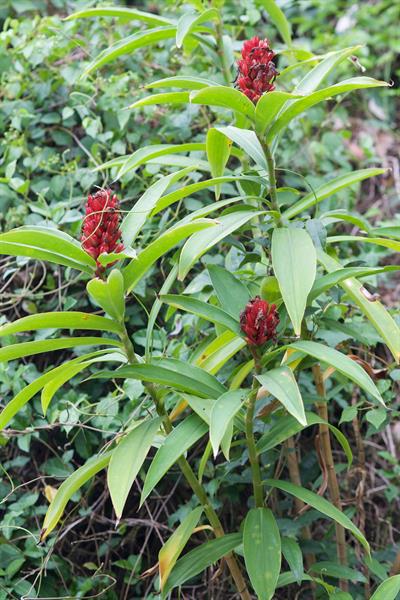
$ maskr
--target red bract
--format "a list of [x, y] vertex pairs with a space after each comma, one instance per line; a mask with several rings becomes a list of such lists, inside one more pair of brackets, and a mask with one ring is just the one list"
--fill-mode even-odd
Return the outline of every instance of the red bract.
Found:
[[242, 52], [242, 58], [237, 62], [238, 70], [238, 75], [236, 85], [248, 98], [256, 104], [260, 97], [266, 92], [274, 90], [273, 82], [278, 73], [272, 61], [276, 55], [271, 49], [267, 39], [260, 40], [257, 36], [243, 43]]
[[246, 341], [251, 345], [261, 346], [267, 341], [276, 337], [276, 329], [279, 323], [279, 316], [277, 312], [275, 304], [270, 304], [258, 296], [250, 300], [240, 315], [240, 325], [241, 329], [246, 335]]
[[99, 190], [95, 195], [89, 195], [86, 207], [86, 214], [83, 225], [81, 242], [83, 249], [96, 260], [97, 264], [96, 275], [101, 275], [105, 269], [98, 261], [98, 257], [104, 253], [109, 253], [120, 252], [123, 250], [122, 235], [119, 227], [120, 223], [119, 205], [117, 196], [108, 189], [106, 190]]

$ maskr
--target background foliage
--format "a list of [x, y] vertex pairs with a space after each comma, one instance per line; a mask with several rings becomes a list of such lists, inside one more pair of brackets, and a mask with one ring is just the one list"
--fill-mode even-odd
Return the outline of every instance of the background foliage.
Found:
[[[90, 188], [110, 184], [105, 171], [95, 172], [98, 165], [151, 144], [201, 142], [211, 117], [202, 106], [150, 107], [135, 112], [123, 109], [143, 95], [143, 84], [176, 73], [206, 77], [223, 82], [219, 67], [201, 51], [177, 50], [172, 42], [135, 52], [99, 71], [90, 79], [78, 80], [83, 68], [106, 46], [131, 32], [131, 24], [103, 19], [63, 22], [61, 18], [85, 4], [79, 2], [10, 0], [0, 10], [3, 29], [0, 39], [1, 100], [0, 128], [3, 139], [0, 158], [0, 223], [4, 231], [23, 224], [54, 224], [78, 238], [84, 201]], [[140, 577], [155, 564], [160, 545], [183, 515], [179, 505], [195, 503], [176, 470], [138, 511], [139, 485], [132, 492], [123, 518], [117, 527], [104, 480], [99, 475], [87, 490], [77, 493], [58, 534], [39, 547], [37, 537], [48, 503], [60, 481], [112, 437], [136, 412], [143, 390], [142, 384], [131, 380], [119, 387], [77, 380], [62, 389], [43, 420], [38, 397], [12, 421], [13, 439], [2, 438], [0, 561], [1, 568], [0, 597], [89, 597], [97, 594], [106, 599], [158, 598], [154, 577]], [[315, 53], [365, 43], [358, 55], [369, 76], [396, 82], [392, 89], [343, 97], [341, 102], [313, 108], [306, 119], [296, 119], [279, 149], [278, 162], [291, 167], [280, 175], [282, 187], [300, 186], [303, 177], [312, 188], [349, 170], [374, 166], [390, 167], [392, 172], [340, 192], [325, 202], [324, 209], [340, 207], [359, 212], [377, 225], [397, 225], [400, 188], [398, 117], [399, 40], [396, 32], [400, 9], [389, 0], [365, 1], [358, 6], [347, 0], [305, 0], [282, 5], [293, 26], [294, 39]], [[348, 404], [348, 388], [328, 390], [337, 402], [330, 404], [332, 422], [341, 426], [357, 456], [356, 466], [347, 472], [341, 446], [335, 447], [347, 514], [364, 527], [373, 550], [369, 574], [375, 584], [385, 577], [397, 552], [399, 521], [399, 487], [397, 407], [395, 399], [399, 368], [387, 374], [388, 356], [382, 348], [378, 349], [379, 367], [389, 378], [377, 382], [392, 412], [362, 411], [359, 416], [365, 443], [365, 458], [360, 454], [355, 420], [357, 396]], [[1, 305], [4, 321], [41, 311], [90, 309], [80, 284], [71, 279], [61, 285], [61, 268], [23, 259], [1, 259]], [[225, 476], [242, 465], [240, 456], [228, 463], [207, 463], [206, 486], [210, 496], [240, 512], [245, 514], [250, 472]], [[207, 323], [202, 326], [189, 314], [159, 320], [155, 335], [155, 349], [177, 357], [188, 354], [199, 336], [207, 339]], [[235, 41], [260, 34], [279, 47], [279, 36], [258, 5], [251, 0], [241, 1], [241, 14], [233, 0], [224, 7], [226, 29]], [[47, 367], [62, 363], [62, 353], [49, 354], [30, 360], [0, 365], [0, 385], [2, 405]], [[171, 263], [167, 257], [136, 291], [136, 300], [127, 309], [134, 343], [143, 349], [147, 313]], [[158, 160], [125, 174], [117, 186], [124, 211], [155, 180], [163, 168]], [[226, 598], [225, 573], [206, 578], [184, 588], [185, 598]], [[319, 489], [320, 473], [311, 435], [302, 435], [302, 484]], [[204, 264], [218, 264], [247, 273], [241, 245], [233, 236], [224, 254], [213, 252], [203, 257]], [[368, 278], [368, 288], [396, 310], [400, 281], [396, 274]], [[377, 343], [375, 331], [360, 319], [358, 331], [326, 332], [326, 342], [350, 348], [357, 333], [368, 346]], [[388, 264], [394, 260], [385, 248], [348, 245], [355, 264]], [[292, 506], [289, 499], [275, 507], [282, 530], [289, 536], [316, 517], [311, 509], [294, 522], [284, 518]], [[335, 554], [333, 531], [321, 525], [321, 536], [306, 548], [329, 562]], [[142, 243], [157, 230], [164, 230], [175, 216], [172, 208], [146, 228]], [[207, 299], [209, 284], [200, 268], [189, 283], [190, 290]], [[142, 4], [141, 9], [171, 12], [184, 8], [171, 1]], [[214, 195], [210, 190], [185, 201], [185, 210], [194, 211]], [[364, 598], [362, 573], [357, 582], [353, 573], [353, 598]], [[297, 586], [288, 586], [279, 598], [295, 598]], [[35, 339], [52, 338], [54, 329], [38, 331]], [[191, 458], [201, 457], [199, 449], [193, 448]], [[352, 227], [345, 225], [341, 232], [352, 233]], [[334, 573], [324, 577], [335, 582]], [[260, 252], [256, 242], [251, 252]]]

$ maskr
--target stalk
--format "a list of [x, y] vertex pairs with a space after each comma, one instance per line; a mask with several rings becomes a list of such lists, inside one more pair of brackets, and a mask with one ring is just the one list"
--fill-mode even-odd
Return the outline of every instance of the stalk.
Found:
[[[259, 459], [256, 447], [253, 428], [254, 420], [255, 407], [259, 386], [258, 382], [254, 377], [252, 390], [249, 396], [246, 415], [245, 428], [246, 438], [251, 468], [255, 505], [258, 509], [264, 506], [264, 498]], [[250, 346], [250, 350], [253, 356], [255, 369], [256, 374], [260, 374], [261, 370], [260, 357], [256, 348]]]
[[[206, 491], [199, 481], [185, 457], [181, 456], [178, 460], [178, 464], [185, 478], [200, 502], [202, 506], [216, 537], [220, 537], [224, 536], [224, 530], [217, 514], [209, 501]], [[232, 552], [224, 557], [226, 561], [238, 592], [242, 600], [251, 600], [251, 596], [248, 590], [247, 586], [235, 557]], [[174, 429], [163, 404], [159, 399], [156, 386], [148, 382], [143, 382], [145, 387], [154, 401], [157, 412], [162, 419], [165, 430], [167, 434]], [[122, 324], [123, 329], [120, 334], [120, 338], [124, 346], [129, 363], [134, 364], [138, 363], [131, 340], [128, 335], [125, 325]]]
[[217, 52], [220, 59], [222, 70], [226, 84], [232, 85], [232, 74], [228, 64], [226, 60], [223, 43], [223, 27], [221, 17], [220, 19], [220, 15], [216, 23], [216, 32]]
[[[332, 501], [336, 508], [342, 510], [339, 487], [335, 469], [328, 425], [320, 424], [319, 429], [321, 444], [321, 451], [327, 468], [328, 476], [328, 484], [329, 494]], [[347, 565], [347, 558], [345, 532], [344, 528], [339, 524], [335, 522], [337, 553], [339, 562], [343, 565]], [[312, 367], [316, 389], [319, 396], [326, 398], [325, 386], [320, 365], [317, 364]], [[326, 402], [316, 403], [316, 408], [319, 416], [326, 421], [328, 421], [328, 412]], [[344, 580], [340, 580], [340, 588], [344, 591], [348, 591], [348, 582]]]
[[269, 180], [270, 201], [272, 209], [277, 212], [279, 216], [275, 217], [276, 224], [280, 226], [282, 225], [281, 214], [277, 198], [276, 183], [275, 163], [269, 144], [265, 140], [259, 139], [263, 149], [265, 156], [267, 164]]

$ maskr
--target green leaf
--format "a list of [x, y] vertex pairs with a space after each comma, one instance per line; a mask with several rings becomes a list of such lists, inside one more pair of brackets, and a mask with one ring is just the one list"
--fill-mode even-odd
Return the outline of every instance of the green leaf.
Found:
[[92, 257], [83, 250], [78, 242], [68, 235], [55, 229], [37, 226], [23, 226], [9, 231], [5, 233], [0, 234], [0, 254], [4, 254], [14, 256], [24, 256], [36, 259], [43, 260], [70, 267], [93, 275], [96, 265]]
[[213, 374], [217, 373], [228, 360], [247, 345], [244, 339], [235, 335], [227, 330], [212, 341], [202, 354], [202, 360], [197, 363], [205, 370]]
[[361, 532], [344, 513], [339, 510], [324, 498], [313, 492], [300, 486], [295, 485], [291, 483], [272, 479], [268, 479], [264, 482], [270, 486], [281, 490], [292, 495], [293, 495], [323, 514], [332, 519], [350, 531], [358, 540], [366, 550], [369, 555], [370, 552], [370, 547], [367, 541]]
[[195, 262], [204, 254], [224, 238], [247, 223], [250, 219], [262, 213], [254, 210], [239, 210], [223, 216], [218, 219], [218, 224], [212, 230], [199, 232], [190, 237], [185, 244], [181, 252], [179, 264], [179, 272], [178, 279], [183, 280]]
[[[122, 178], [126, 173], [135, 171], [142, 165], [158, 157], [183, 152], [205, 151], [205, 143], [189, 143], [187, 144], [161, 144], [144, 147], [137, 150], [131, 155], [125, 158], [115, 179], [116, 181]], [[173, 173], [158, 180], [148, 189], [154, 188], [159, 181], [169, 180], [173, 183], [193, 170], [186, 168], [183, 172]], [[106, 163], [96, 170], [102, 169], [107, 166], [115, 166], [111, 163]]]
[[169, 469], [183, 454], [207, 432], [208, 428], [202, 419], [197, 414], [192, 414], [183, 421], [166, 437], [164, 442], [157, 452], [150, 466], [145, 479], [141, 496], [140, 505], [142, 506], [147, 497]]
[[302, 322], [307, 302], [307, 298], [315, 279], [316, 271], [316, 253], [314, 245], [310, 236], [305, 230], [299, 229], [278, 228], [274, 230], [272, 237], [272, 262], [275, 275], [278, 281], [281, 293], [296, 335], [300, 335]]
[[191, 90], [198, 89], [202, 89], [203, 87], [214, 86], [218, 85], [217, 83], [207, 79], [199, 77], [189, 76], [174, 76], [157, 80], [145, 86], [147, 88], [154, 88], [173, 87], [183, 89]]
[[392, 271], [399, 271], [400, 266], [390, 265], [389, 266], [377, 267], [352, 267], [340, 268], [337, 270], [320, 277], [316, 280], [312, 288], [308, 297], [308, 304], [311, 304], [313, 300], [332, 287], [342, 282], [347, 279], [352, 278], [366, 277]]
[[267, 128], [272, 122], [287, 101], [299, 98], [302, 96], [301, 95], [275, 90], [274, 91], [263, 94], [256, 104], [255, 115], [255, 123], [257, 132], [262, 136]]
[[[163, 304], [158, 296], [155, 297], [148, 319], [146, 334], [145, 357], [145, 362], [148, 363], [151, 359], [151, 346], [153, 338], [153, 330], [159, 313]], [[159, 291], [159, 296], [168, 293], [175, 282], [177, 277], [178, 267], [176, 261], [175, 263]]]
[[45, 516], [39, 541], [43, 541], [56, 526], [60, 519], [68, 502], [76, 491], [79, 489], [97, 473], [106, 467], [110, 460], [112, 452], [107, 453], [93, 457], [66, 479], [58, 489], [56, 494], [49, 506]]
[[168, 207], [174, 203], [197, 192], [214, 186], [218, 187], [222, 184], [245, 179], [254, 180], [254, 178], [248, 177], [248, 178], [241, 176], [224, 176], [202, 181], [185, 186], [167, 194], [159, 200], [154, 209], [152, 215], [154, 215]]
[[184, 13], [180, 18], [177, 25], [176, 32], [176, 47], [181, 48], [186, 38], [191, 32], [195, 30], [197, 26], [205, 22], [206, 22], [218, 19], [219, 13], [216, 8], [211, 8], [206, 10], [200, 14], [196, 13]]
[[280, 35], [287, 46], [291, 46], [292, 42], [291, 37], [291, 26], [289, 22], [286, 18], [283, 12], [274, 0], [257, 0], [257, 3], [263, 6], [267, 12], [269, 17], [273, 24], [277, 29]]
[[181, 585], [202, 572], [212, 564], [231, 552], [235, 548], [241, 544], [242, 538], [241, 533], [231, 533], [205, 543], [186, 554], [178, 560], [167, 581], [164, 591], [164, 598], [172, 589]]
[[366, 581], [366, 577], [360, 572], [343, 565], [330, 561], [318, 561], [311, 566], [309, 570], [311, 573], [315, 573], [319, 575], [323, 578], [328, 577], [333, 577], [338, 579], [342, 579], [349, 580], [353, 582], [362, 582], [362, 583]]
[[52, 399], [57, 391], [68, 381], [83, 370], [92, 363], [89, 361], [85, 362], [81, 361], [76, 363], [62, 366], [65, 367], [58, 373], [54, 375], [52, 379], [47, 383], [46, 383], [42, 389], [41, 398], [41, 403], [44, 416], [45, 416]]
[[185, 238], [195, 232], [199, 232], [207, 228], [215, 229], [220, 226], [210, 219], [197, 219], [196, 221], [188, 223], [179, 224], [169, 229], [151, 243], [138, 255], [137, 259], [132, 260], [123, 270], [125, 290], [128, 292], [132, 290], [151, 267], [155, 263], [157, 259], [164, 255], [172, 248], [178, 244]]
[[387, 415], [387, 411], [383, 408], [376, 408], [378, 409], [373, 409], [366, 412], [365, 416], [366, 420], [370, 423], [377, 429], [385, 422]]
[[304, 575], [303, 557], [301, 549], [298, 543], [292, 538], [285, 537], [281, 539], [282, 548], [282, 552], [285, 559], [286, 560], [297, 583], [300, 585]]
[[246, 569], [253, 587], [259, 600], [271, 600], [274, 594], [280, 571], [281, 563], [281, 542], [279, 530], [274, 517], [272, 511], [266, 508], [254, 508], [248, 512], [245, 520], [243, 534], [243, 544]]
[[[207, 133], [206, 142], [206, 146], [207, 156], [213, 178], [223, 176], [226, 164], [229, 158], [231, 149], [232, 143], [229, 139], [214, 128], [210, 128]], [[217, 200], [219, 199], [221, 186], [216, 184], [215, 189], [215, 195]]]
[[157, 432], [162, 422], [161, 418], [157, 417], [149, 420], [144, 421], [137, 425], [125, 436], [112, 453], [107, 475], [107, 482], [112, 502], [117, 518], [120, 519], [129, 493], [132, 485], [138, 474], [144, 462]]
[[121, 272], [117, 269], [112, 269], [106, 281], [96, 278], [88, 282], [87, 286], [87, 290], [89, 294], [102, 309], [111, 317], [119, 323], [123, 323], [125, 311], [124, 280]]
[[29, 400], [33, 397], [50, 381], [56, 376], [64, 371], [67, 366], [87, 360], [95, 356], [100, 356], [108, 352], [108, 349], [103, 349], [98, 351], [82, 355], [70, 361], [52, 369], [43, 374], [23, 388], [20, 392], [17, 393], [14, 397], [3, 409], [0, 414], [0, 430], [4, 429], [10, 421]]
[[397, 596], [400, 592], [400, 575], [397, 575], [390, 577], [385, 581], [380, 584], [372, 596], [370, 600], [396, 600]]
[[215, 265], [208, 265], [207, 268], [215, 291], [218, 299], [223, 309], [230, 314], [237, 320], [239, 320], [240, 314], [250, 299], [250, 294], [245, 284], [243, 283], [225, 268]]
[[116, 18], [121, 18], [125, 20], [136, 20], [151, 23], [155, 25], [164, 25], [173, 23], [172, 19], [165, 18], [153, 13], [146, 12], [131, 8], [109, 7], [101, 7], [97, 8], [91, 8], [75, 12], [64, 19], [66, 21], [90, 17], [103, 16], [108, 16]]
[[300, 432], [306, 427], [318, 424], [323, 424], [327, 425], [342, 447], [348, 461], [348, 468], [350, 468], [353, 460], [353, 455], [348, 441], [341, 431], [314, 413], [306, 412], [307, 426], [301, 425], [295, 418], [290, 415], [281, 416], [277, 422], [264, 434], [260, 438], [257, 443], [257, 449], [258, 453], [265, 452], [274, 448], [289, 438]]
[[19, 343], [14, 345], [10, 345], [0, 348], [0, 362], [4, 362], [45, 352], [50, 352], [61, 349], [72, 348], [82, 346], [107, 345], [121, 347], [121, 343], [113, 339], [98, 337], [72, 337], [68, 338], [50, 339]]
[[144, 106], [148, 106], [160, 104], [184, 104], [189, 103], [190, 99], [190, 95], [188, 91], [184, 91], [182, 92], [170, 92], [155, 94], [150, 95], [140, 99], [127, 107], [130, 109], [135, 109], [140, 108]]
[[[394, 357], [396, 362], [400, 363], [400, 328], [382, 304], [378, 301], [371, 301], [364, 292], [362, 284], [355, 279], [347, 279], [340, 282], [341, 287], [345, 290], [347, 294], [363, 313], [383, 338]], [[322, 251], [318, 251], [318, 260], [330, 274], [341, 269], [341, 265], [338, 261]]]
[[213, 323], [218, 324], [228, 329], [237, 334], [241, 332], [238, 320], [234, 319], [232, 316], [222, 309], [192, 297], [183, 295], [161, 295], [160, 300], [170, 305], [194, 314]]
[[73, 329], [108, 331], [116, 333], [120, 332], [120, 327], [115, 321], [93, 314], [81, 312], [44, 312], [46, 313], [35, 314], [27, 316], [10, 323], [8, 323], [0, 327], [0, 337], [3, 336], [23, 332], [50, 328]]
[[171, 388], [195, 394], [201, 397], [211, 398], [216, 398], [227, 390], [214, 376], [200, 368], [180, 360], [174, 359], [159, 359], [150, 364], [140, 364], [123, 367], [115, 371], [96, 373], [96, 377], [108, 378], [110, 377], [119, 378], [136, 379], [155, 383], [171, 387]]
[[354, 171], [350, 173], [337, 177], [319, 187], [308, 194], [283, 212], [283, 218], [290, 219], [332, 195], [343, 189], [368, 178], [383, 174], [387, 171], [387, 169], [373, 168], [368, 168]]
[[162, 547], [158, 556], [159, 561], [160, 583], [161, 591], [163, 592], [166, 582], [182, 551], [189, 539], [198, 523], [203, 511], [203, 507], [197, 507], [188, 514], [186, 516], [172, 535]]
[[300, 351], [328, 364], [358, 385], [379, 402], [385, 406], [381, 396], [373, 381], [364, 369], [356, 362], [337, 350], [323, 344], [312, 341], [297, 341], [288, 346], [288, 348], [293, 348]]
[[285, 127], [297, 116], [308, 109], [324, 100], [332, 98], [336, 96], [353, 90], [387, 86], [390, 84], [367, 77], [355, 77], [341, 82], [310, 94], [304, 98], [293, 101], [288, 108], [283, 111], [268, 131], [267, 140], [269, 142]]
[[327, 238], [327, 243], [347, 242], [366, 243], [370, 243], [388, 248], [396, 252], [400, 252], [400, 241], [396, 240], [381, 238], [377, 238], [367, 237], [352, 235], [340, 235], [336, 236], [332, 236]]
[[235, 415], [241, 407], [246, 397], [246, 392], [243, 390], [238, 390], [234, 391], [228, 391], [222, 395], [213, 403], [210, 415], [210, 439], [215, 458], [217, 456], [219, 447], [224, 436]]
[[267, 170], [268, 167], [263, 149], [259, 140], [254, 132], [246, 129], [243, 129], [232, 126], [227, 126], [225, 127], [218, 127], [217, 129], [245, 151], [254, 161], [258, 165], [262, 168]]
[[291, 369], [285, 366], [277, 368], [256, 376], [257, 379], [266, 390], [280, 401], [290, 414], [294, 416], [302, 425], [307, 426], [307, 421], [302, 398], [298, 386]]
[[83, 74], [83, 78], [102, 67], [106, 64], [125, 54], [132, 53], [134, 50], [151, 45], [166, 39], [170, 39], [175, 37], [176, 30], [176, 26], [163, 26], [155, 28], [137, 32], [130, 36], [119, 41], [102, 51], [90, 65], [88, 66]]
[[212, 87], [205, 87], [199, 90], [192, 91], [190, 95], [190, 102], [193, 104], [201, 104], [209, 106], [216, 106], [225, 108], [241, 114], [245, 117], [254, 120], [255, 116], [255, 111], [254, 104], [249, 100], [245, 94], [234, 88], [220, 85]]
[[137, 201], [131, 210], [127, 214], [123, 220], [121, 226], [123, 240], [125, 247], [131, 246], [159, 200], [169, 186], [181, 179], [193, 170], [189, 167], [174, 173], [170, 174], [159, 179], [147, 189], [141, 197]]
[[325, 55], [322, 61], [320, 62], [308, 73], [304, 77], [296, 87], [295, 90], [296, 93], [309, 94], [317, 89], [322, 82], [336, 66], [352, 55], [363, 46], [359, 45], [332, 52]]

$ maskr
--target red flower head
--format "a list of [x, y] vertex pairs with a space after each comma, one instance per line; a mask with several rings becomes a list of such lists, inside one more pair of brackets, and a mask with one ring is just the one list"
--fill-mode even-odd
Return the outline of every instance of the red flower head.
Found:
[[267, 39], [260, 40], [257, 36], [243, 43], [242, 52], [242, 58], [237, 62], [238, 70], [238, 75], [236, 85], [255, 105], [263, 93], [274, 90], [273, 82], [277, 75], [279, 74], [274, 65], [273, 60], [276, 55], [271, 49]]
[[97, 261], [97, 268], [96, 275], [101, 275], [105, 269], [97, 260], [102, 253], [108, 253], [121, 252], [124, 246], [121, 241], [122, 235], [119, 227], [120, 223], [119, 206], [117, 196], [109, 189], [105, 190], [100, 190], [93, 195], [89, 195], [86, 207], [86, 214], [83, 225], [81, 241], [83, 249]]
[[251, 345], [261, 346], [267, 341], [276, 337], [276, 328], [279, 323], [279, 316], [277, 312], [275, 304], [270, 304], [258, 296], [248, 302], [245, 308], [240, 315], [240, 325], [241, 329], [246, 335], [246, 341]]

